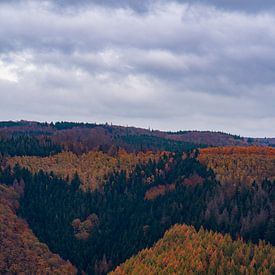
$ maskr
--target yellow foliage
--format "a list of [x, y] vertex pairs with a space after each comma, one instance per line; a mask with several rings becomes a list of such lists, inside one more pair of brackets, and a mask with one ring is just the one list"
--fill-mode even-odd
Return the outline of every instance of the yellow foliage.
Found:
[[254, 182], [259, 183], [266, 179], [273, 181], [275, 180], [275, 148], [265, 147], [232, 147], [210, 148], [200, 149], [199, 161], [209, 168], [213, 170], [216, 175], [216, 179], [223, 184], [232, 184], [236, 185], [243, 183], [250, 185]]
[[91, 151], [79, 156], [71, 152], [66, 151], [49, 157], [35, 157], [31, 156], [17, 157], [13, 157], [8, 160], [9, 164], [13, 167], [17, 163], [21, 166], [27, 168], [33, 173], [43, 170], [49, 172], [53, 172], [59, 176], [65, 178], [68, 176], [71, 180], [77, 171], [82, 183], [82, 189], [85, 190], [92, 189], [90, 190], [100, 189], [104, 184], [105, 177], [111, 172], [125, 170], [128, 175], [138, 163], [145, 163], [149, 161], [149, 159], [154, 160], [158, 160], [163, 153], [159, 152], [155, 153], [149, 152], [128, 153], [124, 150], [120, 149], [116, 156], [110, 156], [109, 154], [98, 151]]

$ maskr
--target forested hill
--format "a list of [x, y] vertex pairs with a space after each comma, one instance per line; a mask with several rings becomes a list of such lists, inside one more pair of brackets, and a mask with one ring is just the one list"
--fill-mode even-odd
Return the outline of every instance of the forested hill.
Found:
[[233, 241], [229, 235], [223, 235], [201, 229], [197, 232], [193, 226], [180, 225], [176, 225], [165, 233], [164, 237], [157, 242], [152, 248], [143, 250], [120, 266], [110, 273], [110, 275], [132, 275], [155, 274], [163, 275], [168, 274], [275, 274], [275, 248], [269, 245], [262, 243], [257, 246], [250, 243], [246, 244], [241, 240]]
[[[66, 122], [44, 123], [25, 121], [8, 121], [4, 122], [0, 122], [0, 153], [12, 155], [33, 155], [44, 156], [59, 152], [63, 149], [72, 151], [79, 154], [99, 147], [106, 151], [110, 151], [115, 150], [114, 147], [118, 146], [130, 151], [162, 150], [167, 151], [180, 151], [199, 147], [214, 146], [238, 146], [261, 145], [271, 145], [275, 142], [271, 139], [258, 139], [246, 138], [221, 132], [199, 131], [189, 131], [167, 132], [131, 127], [115, 126], [106, 124], [84, 123]], [[39, 151], [37, 146], [41, 145]], [[21, 136], [25, 136], [24, 140]], [[21, 137], [19, 141], [18, 137]]]
[[[48, 170], [47, 164], [43, 163], [42, 170], [32, 173], [16, 164], [12, 169], [7, 163], [2, 163], [0, 181], [14, 187], [24, 186], [24, 194], [21, 198], [17, 214], [25, 219], [39, 240], [47, 244], [51, 251], [60, 255], [63, 259], [68, 260], [81, 271], [91, 274], [105, 274], [141, 250], [152, 245], [161, 238], [165, 231], [176, 223], [193, 225], [197, 230], [201, 227], [222, 233], [228, 233], [235, 239], [241, 237], [246, 241], [257, 243], [261, 240], [275, 244], [275, 182], [267, 179], [251, 184], [240, 182], [236, 184], [221, 184], [212, 170], [207, 168], [199, 159], [198, 150], [190, 153], [164, 153], [146, 161], [137, 161], [135, 167], [128, 170], [117, 169], [105, 175], [105, 179], [99, 190], [89, 191], [83, 190], [81, 180], [77, 174], [72, 178], [66, 176], [62, 178]], [[36, 157], [36, 161], [27, 163], [30, 168], [40, 162]], [[79, 168], [88, 166], [81, 159]], [[96, 162], [99, 166], [107, 164], [104, 162]], [[229, 245], [225, 250], [231, 250], [233, 246]], [[87, 158], [88, 163], [94, 160]], [[106, 158], [100, 152], [100, 157]], [[66, 161], [71, 161], [69, 156]], [[62, 160], [58, 159], [57, 164]]]
[[[275, 147], [250, 145], [261, 141], [221, 133], [203, 132], [164, 132], [118, 126], [63, 122], [53, 123], [21, 122], [0, 122], [0, 274], [18, 273], [25, 268], [27, 272], [42, 274], [45, 270], [51, 273], [104, 275], [113, 270], [118, 274], [140, 274], [139, 265], [150, 274], [157, 270], [180, 271], [184, 264], [187, 273], [209, 271], [239, 274], [273, 274], [274, 266], [275, 225]], [[183, 224], [175, 227], [162, 238], [164, 233], [176, 224]], [[138, 253], [149, 246], [153, 249]], [[213, 148], [214, 144], [227, 146]], [[129, 258], [138, 255], [122, 265]]]
[[45, 244], [39, 242], [25, 221], [15, 215], [15, 211], [19, 206], [18, 202], [20, 190], [19, 186], [16, 188], [10, 187], [0, 184], [0, 262], [0, 274], [71, 274], [73, 275], [77, 273], [77, 269], [72, 266], [70, 262], [66, 262], [57, 255], [52, 253]]

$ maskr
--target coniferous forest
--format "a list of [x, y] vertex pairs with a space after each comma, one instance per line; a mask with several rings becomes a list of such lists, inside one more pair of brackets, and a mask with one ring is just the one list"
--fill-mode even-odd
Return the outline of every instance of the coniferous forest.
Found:
[[[242, 138], [223, 133], [203, 132], [198, 139], [199, 132], [194, 133], [196, 139], [192, 139], [192, 132], [164, 132], [108, 125], [60, 122], [55, 124], [28, 122], [0, 122], [0, 151], [1, 155], [0, 186], [0, 273], [6, 274], [24, 272], [28, 273], [97, 274], [142, 274], [275, 274], [275, 150], [257, 140]], [[215, 134], [219, 137], [217, 143], [211, 138]]]

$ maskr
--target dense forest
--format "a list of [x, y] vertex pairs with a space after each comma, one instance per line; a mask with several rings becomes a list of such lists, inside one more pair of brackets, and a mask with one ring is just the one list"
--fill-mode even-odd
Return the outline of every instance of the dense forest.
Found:
[[[140, 251], [154, 245], [170, 227], [176, 224], [187, 224], [174, 228], [165, 235], [164, 240], [172, 231], [177, 236], [181, 234], [180, 240], [187, 239], [180, 244], [175, 236], [175, 251], [184, 258], [192, 259], [201, 250], [201, 258], [194, 258], [194, 262], [185, 265], [188, 271], [195, 267], [205, 271], [212, 269], [206, 260], [213, 255], [220, 255], [213, 264], [225, 270], [247, 272], [269, 272], [274, 270], [274, 250], [270, 245], [275, 245], [275, 193], [274, 148], [254, 146], [207, 148], [203, 144], [183, 141], [181, 136], [191, 132], [167, 133], [151, 131], [133, 128], [125, 128], [117, 126], [62, 122], [53, 124], [29, 122], [11, 123], [2, 124], [0, 147], [0, 181], [2, 190], [14, 190], [16, 207], [2, 205], [1, 219], [5, 220], [6, 227], [0, 226], [0, 234], [11, 239], [16, 227], [24, 228], [30, 233], [19, 234], [20, 242], [25, 242], [24, 235], [34, 234], [31, 243], [36, 241], [38, 250], [29, 244], [31, 251], [25, 250], [27, 256], [32, 251], [31, 260], [39, 256], [56, 254], [48, 268], [69, 268], [72, 275], [77, 270], [89, 274], [105, 274], [112, 270], [122, 275], [128, 267], [135, 272], [140, 264], [155, 273], [159, 267], [159, 259], [153, 257], [155, 246], [151, 249], [149, 254]], [[0, 267], [10, 268], [11, 262], [15, 261], [19, 269], [25, 264], [23, 258], [15, 256], [21, 251], [16, 249], [17, 242], [4, 242], [0, 240]], [[176, 264], [179, 269], [183, 263], [181, 259], [174, 258], [174, 263], [168, 261], [169, 253], [165, 257], [168, 266]], [[116, 267], [137, 253], [138, 257], [115, 270]], [[147, 262], [142, 262], [139, 254], [153, 259], [149, 268]], [[236, 136], [229, 136], [237, 142], [245, 143], [246, 139]], [[204, 251], [206, 243], [213, 243], [208, 250]], [[224, 236], [204, 230], [228, 234]], [[45, 249], [40, 251], [41, 244], [46, 244]], [[262, 256], [258, 259], [253, 258], [253, 254]], [[218, 249], [215, 244], [221, 243], [222, 247]], [[223, 133], [217, 133], [219, 141]], [[8, 259], [9, 251], [15, 251]], [[44, 262], [41, 266], [46, 268], [48, 263]], [[182, 247], [191, 247], [184, 251]], [[232, 262], [237, 256], [241, 258]], [[266, 246], [263, 241], [271, 244]], [[191, 242], [195, 237], [197, 242]]]
[[76, 274], [78, 270], [69, 263], [63, 260], [57, 255], [50, 252], [48, 248], [45, 244], [39, 242], [30, 229], [26, 222], [16, 216], [15, 211], [18, 206], [19, 192], [12, 187], [8, 187], [4, 185], [0, 185], [0, 245], [1, 249], [0, 256], [0, 273], [5, 274]]
[[37, 173], [41, 170], [48, 172], [53, 172], [60, 177], [65, 178], [72, 179], [76, 172], [80, 178], [82, 189], [85, 190], [89, 189], [93, 190], [97, 189], [101, 189], [109, 173], [116, 171], [125, 171], [127, 176], [133, 170], [138, 163], [146, 163], [150, 160], [158, 160], [163, 153], [159, 152], [154, 153], [150, 151], [144, 152], [129, 153], [122, 149], [115, 148], [110, 155], [99, 150], [86, 153], [79, 156], [71, 152], [64, 152], [48, 157], [39, 157], [33, 156], [15, 157], [8, 159], [8, 163], [13, 167], [17, 164], [28, 169], [33, 173]]
[[26, 121], [8, 121], [4, 122], [0, 122], [0, 138], [8, 138], [25, 135], [33, 136], [39, 139], [49, 138], [55, 144], [57, 144], [67, 150], [73, 151], [75, 153], [80, 153], [87, 152], [101, 146], [107, 149], [115, 145], [131, 151], [157, 150], [171, 151], [180, 150], [184, 150], [195, 148], [209, 146], [247, 146], [258, 145], [271, 146], [275, 144], [275, 140], [266, 138], [262, 139], [258, 138], [246, 138], [221, 132], [201, 131], [189, 131], [165, 132], [156, 130], [131, 127], [126, 127], [107, 124], [67, 122], [56, 122], [54, 123]]
[[26, 135], [21, 136], [12, 136], [8, 138], [0, 138], [0, 154], [6, 156], [43, 156], [48, 156], [54, 154], [60, 153], [62, 151], [62, 147], [58, 144], [54, 144], [49, 138], [37, 138], [32, 136]]
[[234, 185], [243, 183], [251, 185], [255, 182], [260, 183], [266, 180], [275, 181], [275, 149], [270, 147], [258, 147], [252, 146], [250, 147], [236, 147], [214, 148], [207, 148], [200, 150], [199, 160], [209, 168], [213, 170], [216, 175], [217, 180], [223, 184]]
[[259, 246], [254, 245], [250, 243], [246, 244], [241, 240], [233, 241], [229, 235], [224, 236], [220, 234], [203, 230], [196, 231], [194, 227], [183, 225], [176, 225], [165, 233], [164, 237], [155, 244], [152, 248], [143, 250], [120, 266], [110, 275], [119, 275], [134, 274], [138, 275], [147, 274], [176, 274], [180, 271], [183, 274], [275, 274], [275, 248], [261, 242]]
[[157, 161], [149, 161], [145, 164], [139, 163], [127, 177], [125, 171], [115, 171], [108, 176], [102, 191], [84, 192], [79, 188], [81, 183], [77, 175], [69, 182], [52, 174], [41, 171], [33, 175], [27, 170], [16, 165], [13, 170], [7, 168], [2, 171], [3, 179], [0, 181], [12, 184], [24, 181], [24, 194], [20, 202], [19, 214], [27, 220], [36, 235], [43, 242], [47, 243], [50, 249], [64, 258], [69, 260], [80, 269], [92, 274], [100, 274], [108, 271], [142, 249], [151, 245], [160, 238], [169, 227], [176, 223], [193, 224], [197, 229], [201, 226], [224, 233], [230, 233], [233, 238], [241, 236], [246, 240], [250, 240], [256, 243], [261, 239], [268, 241], [275, 245], [274, 200], [275, 184], [267, 181], [257, 185], [250, 186], [245, 184], [226, 188], [217, 182], [212, 171], [205, 168], [196, 158], [196, 154], [165, 154]]

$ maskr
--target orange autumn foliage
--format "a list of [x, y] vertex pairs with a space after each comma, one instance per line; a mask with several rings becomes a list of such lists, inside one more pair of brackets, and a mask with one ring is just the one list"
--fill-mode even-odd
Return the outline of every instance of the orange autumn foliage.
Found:
[[77, 171], [81, 181], [83, 190], [87, 190], [89, 189], [94, 190], [103, 186], [105, 177], [111, 172], [125, 170], [128, 175], [138, 163], [145, 163], [149, 161], [149, 159], [154, 160], [158, 160], [163, 153], [161, 152], [154, 153], [149, 151], [145, 153], [141, 152], [135, 153], [128, 153], [124, 150], [120, 149], [116, 155], [112, 156], [106, 153], [99, 151], [90, 151], [79, 156], [69, 151], [64, 152], [48, 157], [13, 157], [8, 160], [8, 162], [12, 167], [17, 163], [21, 166], [27, 168], [33, 173], [43, 170], [49, 172], [53, 172], [59, 176], [65, 178], [68, 176], [71, 180]]
[[24, 220], [16, 216], [15, 211], [18, 206], [18, 201], [19, 195], [12, 187], [8, 187], [4, 185], [0, 185], [0, 273], [5, 274], [76, 274], [77, 272], [76, 268], [69, 262], [62, 259], [56, 254], [51, 253], [47, 246], [39, 241], [34, 235]]
[[144, 197], [145, 200], [152, 200], [159, 196], [161, 196], [168, 192], [174, 191], [176, 187], [176, 185], [174, 184], [170, 184], [166, 185], [161, 185], [155, 186], [147, 190]]
[[232, 147], [210, 148], [200, 149], [199, 160], [209, 168], [213, 170], [216, 175], [216, 179], [223, 184], [232, 184], [237, 185], [241, 183], [245, 183], [251, 185], [254, 181], [259, 183], [266, 179], [273, 181], [275, 180], [275, 148], [267, 147], [259, 147], [253, 146], [251, 147]]
[[181, 225], [175, 225], [151, 248], [144, 249], [111, 272], [110, 275], [149, 274], [206, 274], [274, 274], [275, 270], [275, 248], [262, 242], [258, 246], [250, 243], [245, 243], [241, 240], [233, 241], [229, 235], [224, 235], [207, 231], [203, 229], [196, 231], [193, 226]]
[[248, 147], [220, 147], [204, 148], [200, 149], [200, 152], [204, 154], [227, 154], [225, 155], [232, 154], [249, 154], [268, 155], [275, 155], [275, 148], [271, 147], [250, 146]]

